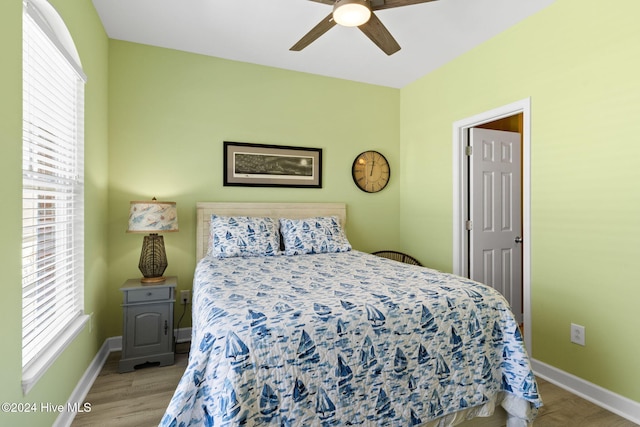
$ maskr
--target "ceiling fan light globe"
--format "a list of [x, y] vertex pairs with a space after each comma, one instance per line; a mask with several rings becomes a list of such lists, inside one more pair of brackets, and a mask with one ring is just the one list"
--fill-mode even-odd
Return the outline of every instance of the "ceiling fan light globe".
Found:
[[370, 20], [371, 12], [368, 0], [337, 0], [334, 6], [333, 19], [337, 24], [348, 27], [354, 27], [362, 25]]

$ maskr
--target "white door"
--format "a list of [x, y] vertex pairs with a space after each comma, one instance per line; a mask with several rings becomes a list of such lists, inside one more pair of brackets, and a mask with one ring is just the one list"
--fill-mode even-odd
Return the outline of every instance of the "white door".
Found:
[[519, 133], [476, 128], [471, 128], [470, 132], [469, 189], [469, 268], [470, 278], [493, 287], [503, 294], [509, 302], [518, 322], [522, 322], [522, 243], [521, 168], [521, 138]]

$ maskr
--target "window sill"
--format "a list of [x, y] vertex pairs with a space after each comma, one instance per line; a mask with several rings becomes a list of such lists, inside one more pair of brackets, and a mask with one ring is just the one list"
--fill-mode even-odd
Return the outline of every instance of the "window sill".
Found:
[[83, 314], [74, 319], [66, 330], [64, 330], [56, 340], [52, 342], [50, 346], [36, 359], [25, 369], [23, 369], [22, 382], [23, 395], [27, 395], [41, 377], [46, 373], [48, 369], [55, 361], [58, 357], [79, 334], [89, 319], [89, 315]]

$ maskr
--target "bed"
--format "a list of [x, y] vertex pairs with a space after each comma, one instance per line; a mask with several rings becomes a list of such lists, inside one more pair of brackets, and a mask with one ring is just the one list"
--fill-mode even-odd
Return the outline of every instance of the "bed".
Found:
[[193, 282], [192, 339], [188, 365], [161, 422], [162, 426], [202, 425], [207, 426], [273, 425], [282, 426], [453, 426], [478, 416], [490, 416], [500, 404], [508, 414], [507, 426], [530, 426], [542, 402], [519, 329], [506, 300], [493, 289], [473, 281], [420, 266], [409, 265], [354, 250], [345, 235], [346, 205], [339, 203], [197, 203], [197, 265]]

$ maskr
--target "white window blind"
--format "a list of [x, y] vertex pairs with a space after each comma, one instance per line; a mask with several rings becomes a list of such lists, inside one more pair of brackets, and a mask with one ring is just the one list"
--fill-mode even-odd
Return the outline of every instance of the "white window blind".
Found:
[[[84, 202], [83, 198], [84, 142], [84, 78], [78, 72], [78, 64], [70, 64], [68, 53], [62, 51], [47, 22], [29, 2], [25, 2], [23, 17], [23, 233], [22, 256], [22, 350], [23, 384], [26, 372], [36, 366], [38, 371], [49, 365], [55, 358], [66, 344], [64, 336], [83, 314], [84, 258]], [[28, 373], [28, 378], [42, 373]]]

